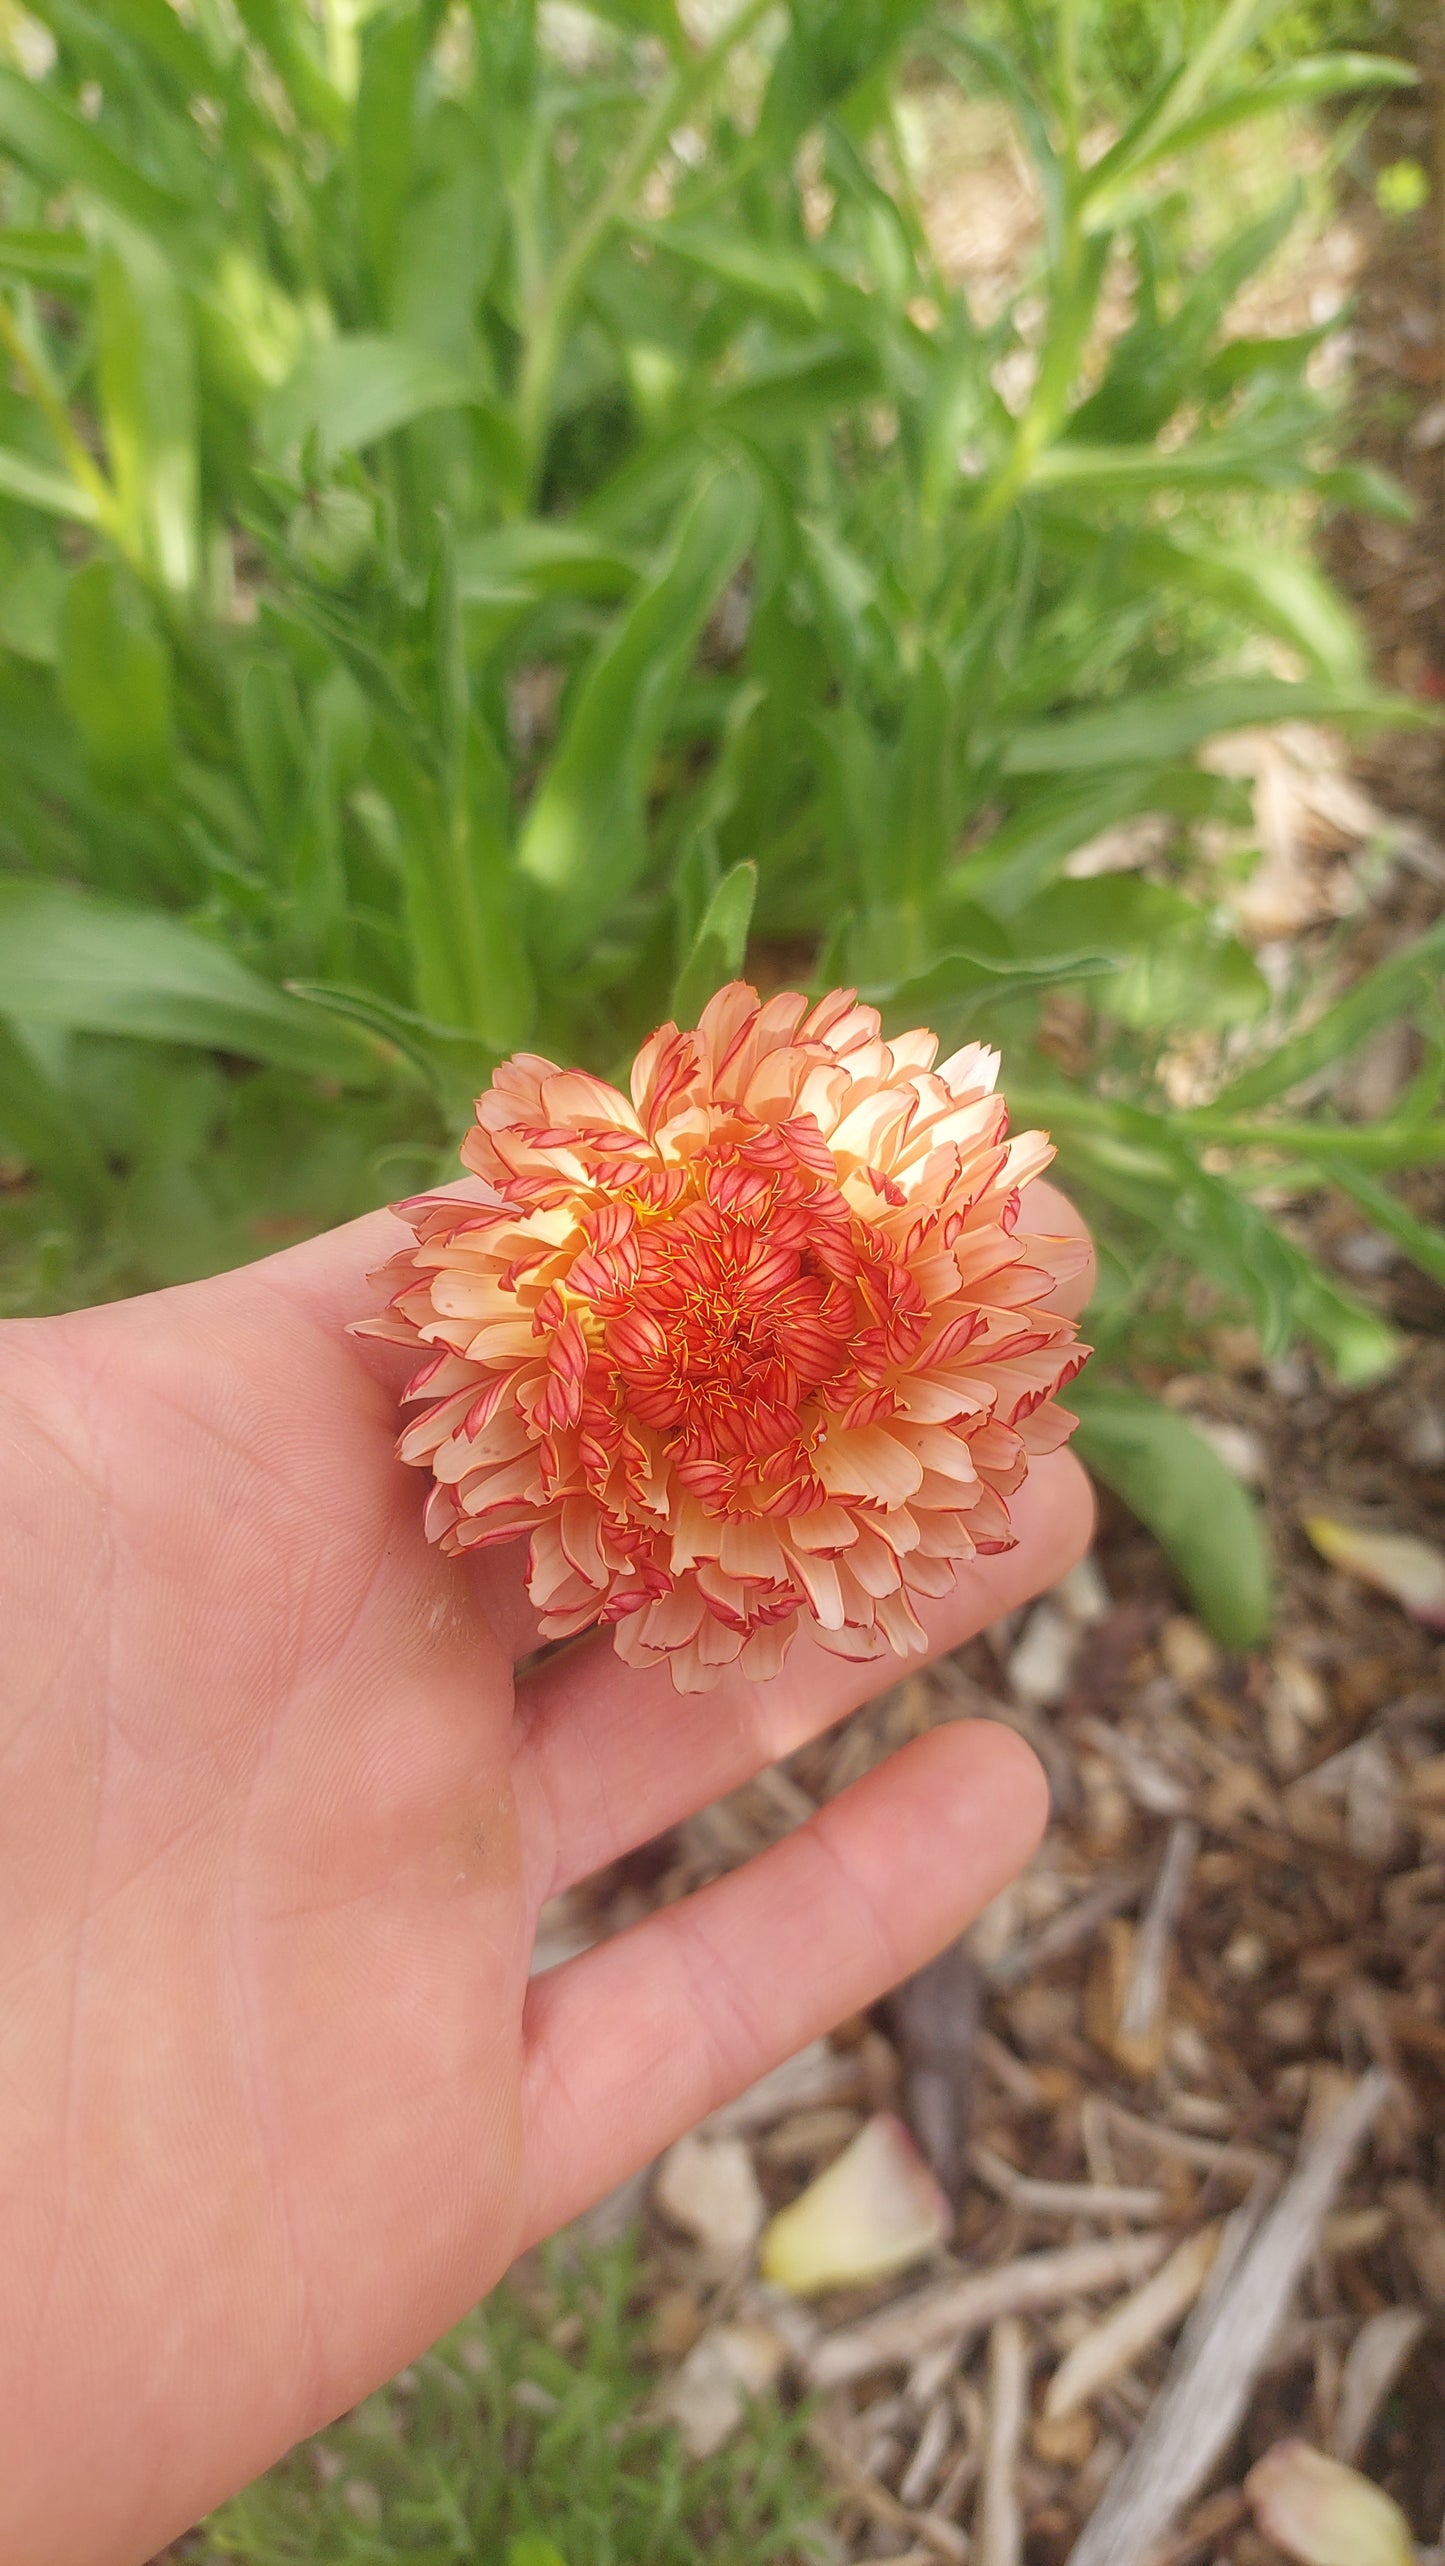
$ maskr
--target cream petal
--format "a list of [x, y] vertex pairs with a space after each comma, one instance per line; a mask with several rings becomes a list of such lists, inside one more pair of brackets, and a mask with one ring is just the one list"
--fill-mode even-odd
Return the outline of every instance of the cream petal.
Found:
[[910, 1424], [906, 1427], [898, 1426], [899, 1439], [906, 1441], [927, 1472], [939, 1475], [946, 1481], [956, 1480], [968, 1485], [977, 1478], [977, 1470], [968, 1440], [962, 1434], [949, 1432], [942, 1424]]
[[479, 1467], [509, 1461], [532, 1448], [526, 1427], [512, 1406], [504, 1405], [478, 1435], [471, 1437], [454, 1435], [436, 1451], [432, 1466], [439, 1482], [457, 1484]]
[[559, 1130], [569, 1127], [579, 1130], [624, 1130], [641, 1138], [641, 1125], [631, 1101], [606, 1082], [584, 1072], [573, 1070], [554, 1075], [541, 1083], [540, 1106], [548, 1124]]
[[788, 1573], [788, 1561], [782, 1543], [772, 1526], [756, 1518], [724, 1520], [719, 1532], [719, 1558], [722, 1569], [732, 1578], [773, 1581], [783, 1579]]
[[753, 1681], [768, 1682], [780, 1671], [797, 1627], [796, 1615], [784, 1621], [760, 1627], [751, 1634], [742, 1651], [738, 1663], [741, 1672]]
[[799, 1554], [795, 1564], [795, 1573], [799, 1583], [803, 1586], [816, 1619], [826, 1629], [842, 1628], [845, 1618], [842, 1589], [837, 1566], [828, 1558], [818, 1555]]
[[705, 1599], [692, 1578], [683, 1578], [665, 1595], [652, 1602], [639, 1617], [642, 1636], [650, 1648], [663, 1652], [681, 1648], [694, 1639], [701, 1627], [706, 1613]]
[[693, 1644], [701, 1665], [720, 1669], [734, 1662], [740, 1656], [747, 1634], [707, 1613], [703, 1618]]
[[873, 1498], [887, 1507], [900, 1505], [922, 1484], [922, 1466], [911, 1451], [880, 1424], [862, 1427], [830, 1429], [813, 1454], [814, 1470], [831, 1495]]
[[938, 1063], [936, 1075], [958, 1096], [980, 1090], [990, 1094], [996, 1086], [1001, 1064], [999, 1052], [975, 1041], [964, 1046]]
[[822, 1506], [789, 1518], [787, 1522], [787, 1540], [790, 1550], [835, 1552], [848, 1547], [860, 1536], [856, 1517], [840, 1504], [830, 1501]]

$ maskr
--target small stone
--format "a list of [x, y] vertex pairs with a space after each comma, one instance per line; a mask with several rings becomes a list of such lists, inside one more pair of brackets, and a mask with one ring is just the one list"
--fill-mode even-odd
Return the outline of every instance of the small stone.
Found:
[[1106, 1618], [1114, 1607], [1095, 1555], [1091, 1552], [1078, 1562], [1052, 1590], [1050, 1598], [1070, 1620], [1085, 1628], [1091, 1628]]
[[1261, 2005], [1258, 2018], [1260, 2032], [1271, 2048], [1278, 2050], [1305, 2050], [1312, 2040], [1314, 2029], [1314, 2012], [1308, 2001], [1300, 1997], [1285, 1995]]
[[1042, 1708], [1057, 1707], [1067, 1693], [1081, 1638], [1080, 1626], [1050, 1601], [1041, 1602], [1029, 1615], [1021, 1637], [1008, 1658], [1008, 1684], [1017, 1699]]
[[1270, 1948], [1263, 1936], [1256, 1931], [1244, 1929], [1235, 1933], [1226, 1945], [1222, 1955], [1223, 1965], [1230, 1975], [1241, 1982], [1249, 1983], [1264, 1975], [1270, 1964]]
[[1188, 1692], [1209, 1679], [1218, 1667], [1218, 1653], [1214, 1643], [1198, 1622], [1192, 1616], [1178, 1615], [1166, 1621], [1160, 1634], [1159, 1653], [1167, 1673]]
[[740, 2137], [706, 2138], [693, 2133], [679, 2140], [663, 2157], [655, 2178], [654, 2199], [665, 2219], [696, 2241], [715, 2268], [728, 2269], [749, 2253], [764, 2225], [766, 2209], [748, 2147]]
[[704, 2324], [702, 2307], [692, 2291], [680, 2288], [664, 2291], [655, 2302], [649, 2332], [652, 2349], [660, 2359], [672, 2363], [680, 2361], [701, 2337]]

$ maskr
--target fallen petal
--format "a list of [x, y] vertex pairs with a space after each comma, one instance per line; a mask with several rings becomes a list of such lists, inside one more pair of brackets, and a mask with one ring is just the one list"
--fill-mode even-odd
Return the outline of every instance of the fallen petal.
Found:
[[1433, 1628], [1445, 1630], [1445, 1553], [1413, 1535], [1361, 1529], [1318, 1514], [1305, 1519], [1305, 1530], [1317, 1550], [1329, 1561], [1362, 1582], [1390, 1595], [1411, 1617]]
[[769, 2225], [763, 2241], [761, 2268], [765, 2278], [798, 2295], [866, 2281], [904, 2268], [935, 2251], [952, 2232], [953, 2209], [904, 2125], [892, 2114], [880, 2114], [869, 2120], [835, 2162]]
[[1277, 2443], [1254, 2467], [1244, 2485], [1261, 2532], [1300, 2566], [1414, 2566], [1416, 2551], [1406, 2517], [1388, 2495], [1353, 2469], [1327, 2457], [1299, 2439]]

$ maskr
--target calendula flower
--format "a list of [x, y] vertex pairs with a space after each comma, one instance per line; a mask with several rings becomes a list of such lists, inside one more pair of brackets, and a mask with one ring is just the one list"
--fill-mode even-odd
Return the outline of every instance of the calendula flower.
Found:
[[838, 1654], [861, 1659], [925, 1646], [915, 1602], [947, 1591], [957, 1562], [1012, 1546], [1008, 1504], [1034, 1457], [1063, 1443], [1074, 1422], [1053, 1401], [1085, 1359], [1072, 1322], [1041, 1307], [1080, 1260], [1075, 1242], [1018, 1233], [1020, 1190], [1053, 1156], [1041, 1133], [1009, 1138], [995, 1054], [971, 1044], [935, 1068], [936, 1038], [923, 1030], [884, 1042], [877, 1013], [843, 990], [818, 1001], [731, 984], [710, 1002], [695, 1033], [665, 1024], [640, 1050], [627, 1097], [598, 1078], [523, 1053], [500, 1067], [461, 1149], [481, 1197], [428, 1196], [399, 1207], [415, 1238], [383, 1271], [394, 1297], [363, 1329], [426, 1351], [404, 1397], [424, 1404], [398, 1448], [433, 1477], [426, 1528], [451, 1553], [529, 1536], [529, 1593], [552, 1640], [606, 1623], [629, 1664], [667, 1663], [680, 1692], [709, 1689], [732, 1664], [754, 1679], [775, 1674], [800, 1623]]

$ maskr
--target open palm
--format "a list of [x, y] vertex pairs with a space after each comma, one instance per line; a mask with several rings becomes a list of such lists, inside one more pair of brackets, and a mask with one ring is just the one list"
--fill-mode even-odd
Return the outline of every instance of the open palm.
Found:
[[[131, 2566], [434, 2339], [534, 2240], [594, 2199], [715, 2104], [939, 1948], [1028, 1856], [1043, 1815], [1038, 1770], [1008, 1731], [965, 1725], [930, 1732], [745, 1870], [528, 1986], [540, 1902], [799, 1745], [888, 1679], [799, 1643], [778, 1679], [679, 1701], [663, 1671], [640, 1676], [595, 1637], [512, 1681], [534, 1638], [515, 1551], [462, 1571], [426, 1545], [416, 1476], [396, 1463], [389, 1358], [342, 1333], [399, 1232], [385, 1213], [231, 1276], [110, 1308], [0, 1329], [0, 1549], [7, 1671], [0, 1703], [0, 2262], [0, 2560], [9, 2566]], [[1084, 1477], [1064, 1453], [1038, 1464], [1016, 1506], [1020, 1547], [966, 1571], [930, 1618], [944, 1649], [1063, 1574], [1088, 1539]], [[1033, 1203], [1032, 1227], [1077, 1227], [1057, 1196]]]

